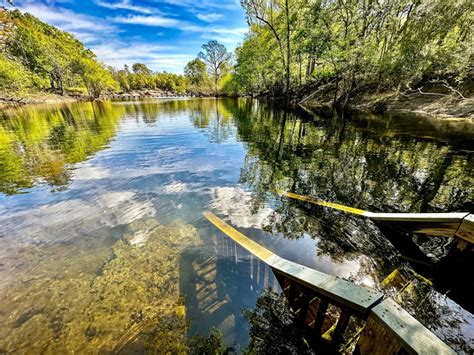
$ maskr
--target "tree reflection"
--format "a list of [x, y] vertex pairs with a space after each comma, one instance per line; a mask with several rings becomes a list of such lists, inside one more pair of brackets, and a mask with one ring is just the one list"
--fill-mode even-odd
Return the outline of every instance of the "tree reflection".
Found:
[[[251, 185], [258, 194], [278, 189], [286, 189], [354, 206], [377, 211], [423, 212], [428, 211], [447, 211], [458, 210], [474, 197], [473, 154], [465, 149], [469, 132], [457, 132], [451, 139], [435, 140], [425, 136], [414, 119], [413, 137], [398, 134], [398, 127], [390, 122], [385, 126], [371, 126], [369, 131], [360, 127], [360, 121], [346, 121], [336, 117], [325, 119], [302, 112], [275, 110], [268, 106], [260, 104], [247, 105], [229, 105], [229, 110], [235, 115], [239, 136], [250, 146], [241, 178], [242, 182]], [[404, 129], [409, 131], [410, 127], [405, 123]]]
[[220, 143], [225, 141], [236, 135], [235, 134], [234, 118], [227, 108], [225, 102], [230, 100], [224, 99], [216, 99], [211, 99], [190, 100], [188, 108], [193, 125], [205, 132], [209, 137], [210, 142], [215, 143]]
[[61, 189], [68, 185], [72, 174], [69, 164], [81, 162], [99, 150], [104, 149], [116, 133], [118, 120], [125, 114], [124, 106], [112, 105], [109, 101], [99, 103], [79, 103], [61, 107], [51, 108], [46, 107], [40, 108], [27, 107], [15, 110], [4, 111], [0, 127], [0, 192], [8, 194], [15, 194], [42, 181], [46, 182], [55, 189]]
[[[265, 205], [275, 191], [286, 190], [377, 212], [444, 212], [471, 209], [474, 198], [474, 156], [469, 149], [470, 144], [466, 139], [473, 131], [460, 122], [459, 127], [448, 122], [450, 128], [446, 130], [439, 123], [420, 126], [420, 119], [411, 118], [414, 126], [408, 124], [406, 118], [402, 123], [390, 117], [384, 120], [374, 117], [338, 117], [322, 118], [303, 111], [291, 111], [275, 110], [271, 106], [250, 101], [243, 105], [228, 105], [235, 118], [239, 136], [248, 146], [240, 181], [253, 190], [252, 208], [254, 212]], [[347, 253], [357, 244], [362, 252], [368, 252], [373, 244], [368, 235], [379, 235], [374, 238], [380, 240], [380, 233], [371, 222], [352, 218], [344, 214], [312, 208], [305, 217], [296, 218], [297, 212], [291, 206], [303, 207], [291, 201], [284, 201], [275, 208], [275, 214], [268, 225], [263, 227], [274, 232], [280, 232], [289, 238], [297, 238], [304, 233], [322, 237], [318, 251], [338, 257], [337, 249]], [[443, 138], [435, 130], [441, 130]], [[441, 255], [445, 255], [445, 250], [440, 250]]]
[[279, 295], [269, 289], [265, 289], [257, 300], [255, 309], [247, 309], [243, 310], [244, 317], [249, 321], [250, 327], [250, 340], [246, 350], [251, 354], [313, 354], [301, 335], [303, 332], [301, 328], [297, 323], [293, 312], [289, 306], [287, 301], [283, 294]]
[[[252, 190], [252, 209], [254, 213], [270, 204], [273, 208], [273, 213], [262, 226], [265, 231], [291, 239], [298, 239], [309, 235], [317, 241], [315, 255], [329, 257], [332, 261], [347, 264], [361, 255], [369, 257], [359, 262], [360, 269], [350, 278], [359, 283], [366, 275], [372, 275], [376, 281], [375, 288], [393, 270], [408, 261], [419, 271], [431, 276], [437, 288], [444, 292], [450, 290], [450, 296], [469, 310], [473, 303], [465, 298], [473, 284], [468, 280], [454, 280], [445, 270], [455, 271], [448, 262], [450, 246], [449, 240], [432, 238], [427, 242], [416, 236], [380, 228], [369, 220], [300, 202], [276, 198], [275, 191], [284, 190], [377, 212], [432, 212], [473, 211], [474, 191], [474, 166], [471, 140], [473, 128], [462, 122], [458, 124], [433, 122], [427, 118], [375, 117], [337, 117], [323, 118], [303, 112], [275, 110], [271, 106], [249, 101], [246, 105], [229, 105], [229, 110], [234, 115], [240, 139], [246, 142], [247, 152], [239, 181]], [[437, 301], [433, 295], [439, 295], [430, 287], [431, 293], [419, 292], [424, 296], [411, 302], [406, 298], [399, 301], [421, 305], [413, 312], [425, 325], [430, 323], [430, 317], [438, 317], [439, 323], [431, 327], [445, 339], [464, 332], [459, 324], [452, 329], [452, 334], [447, 335], [447, 311], [435, 312]], [[467, 312], [457, 310], [450, 314], [465, 320]], [[433, 262], [448, 255], [442, 264], [433, 268]], [[471, 263], [457, 264], [458, 269], [468, 269]], [[424, 250], [429, 250], [430, 258], [419, 250], [422, 242]], [[312, 267], [325, 267], [317, 262]]]

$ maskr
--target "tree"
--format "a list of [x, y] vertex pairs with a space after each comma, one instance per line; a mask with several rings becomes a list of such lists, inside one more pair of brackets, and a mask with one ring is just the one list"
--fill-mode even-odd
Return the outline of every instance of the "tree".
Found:
[[118, 89], [118, 84], [113, 78], [110, 72], [101, 65], [96, 61], [89, 58], [82, 58], [77, 60], [72, 64], [74, 72], [78, 74], [82, 79], [87, 89], [88, 93], [91, 98], [98, 98], [104, 91], [109, 90], [114, 90]]
[[201, 59], [197, 58], [187, 63], [184, 69], [185, 76], [188, 80], [190, 84], [198, 86], [203, 83], [207, 80], [206, 65]]
[[231, 59], [231, 55], [227, 51], [226, 47], [222, 44], [215, 40], [211, 40], [208, 43], [201, 45], [205, 52], [200, 52], [197, 57], [201, 59], [208, 65], [208, 70], [214, 80], [214, 88], [217, 93], [217, 89], [219, 80], [224, 73], [223, 69], [229, 65]]
[[130, 85], [128, 78], [130, 74], [127, 64], [126, 66], [125, 64], [124, 69], [116, 71], [114, 75], [115, 80], [119, 83], [120, 87], [125, 91], [128, 92], [131, 90]]
[[[276, 1], [272, 0], [241, 0], [241, 5], [246, 11], [247, 20], [250, 25], [254, 24], [267, 26], [273, 35], [278, 45], [279, 49], [282, 66], [285, 68], [285, 90], [287, 93], [290, 89], [291, 75], [290, 71], [291, 59], [291, 40], [290, 17], [290, 8], [288, 0], [284, 0], [284, 4], [280, 4]], [[281, 12], [284, 12], [284, 30], [282, 31], [280, 29], [282, 23], [281, 16]], [[284, 32], [284, 37], [281, 36], [283, 35], [279, 32]], [[281, 11], [282, 7], [285, 11]], [[286, 41], [286, 50], [285, 47], [285, 43]]]
[[152, 73], [152, 71], [145, 65], [147, 64], [139, 63], [135, 63], [132, 65], [132, 69], [133, 73], [137, 74], [148, 75]]
[[[241, 83], [249, 88], [256, 82], [266, 83], [257, 87], [271, 93], [279, 93], [281, 86], [287, 93], [295, 82], [302, 84], [309, 83], [320, 90], [326, 103], [331, 96], [335, 105], [343, 106], [360, 94], [387, 90], [408, 91], [437, 82], [442, 84], [437, 86], [459, 99], [464, 99], [462, 91], [469, 93], [468, 77], [472, 67], [472, 21], [474, 10], [471, 0], [392, 0], [388, 1], [322, 0], [307, 1], [303, 0], [241, 0], [251, 30], [237, 53], [236, 73]], [[243, 80], [250, 80], [253, 84], [248, 86]]]
[[63, 94], [69, 89], [78, 90], [84, 90], [84, 77], [79, 73], [77, 63], [82, 59], [95, 62], [95, 66], [101, 67], [92, 51], [85, 48], [83, 44], [71, 35], [39, 20], [30, 14], [21, 12], [17, 10], [7, 10], [0, 7], [0, 21], [2, 25], [2, 37], [1, 50], [7, 64], [2, 65], [2, 75], [9, 79], [16, 78], [13, 86], [9, 85], [13, 90], [20, 91], [19, 87], [23, 90], [36, 91], [46, 89]]

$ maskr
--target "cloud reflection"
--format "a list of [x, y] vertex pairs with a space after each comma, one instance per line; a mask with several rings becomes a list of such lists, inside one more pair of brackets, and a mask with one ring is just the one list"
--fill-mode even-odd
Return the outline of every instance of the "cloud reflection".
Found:
[[211, 195], [212, 201], [208, 207], [222, 215], [226, 216], [232, 225], [244, 228], [260, 228], [262, 224], [270, 215], [273, 211], [273, 209], [266, 207], [261, 208], [253, 214], [250, 208], [252, 197], [251, 192], [245, 190], [241, 187], [216, 187], [211, 189]]

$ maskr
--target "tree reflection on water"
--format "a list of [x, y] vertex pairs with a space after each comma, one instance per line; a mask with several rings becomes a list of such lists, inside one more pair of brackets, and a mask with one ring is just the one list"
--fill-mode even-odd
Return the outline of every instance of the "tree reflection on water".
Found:
[[[444, 271], [472, 269], [469, 258], [453, 252], [452, 239], [424, 238], [383, 228], [363, 218], [279, 197], [278, 190], [285, 190], [376, 212], [423, 212], [472, 211], [474, 198], [473, 127], [462, 122], [441, 122], [423, 118], [360, 116], [323, 118], [303, 111], [282, 110], [251, 100], [209, 99], [81, 103], [58, 107], [28, 108], [3, 112], [0, 127], [0, 196], [12, 209], [2, 221], [1, 242], [8, 257], [0, 270], [9, 277], [7, 297], [0, 314], [6, 320], [5, 306], [15, 310], [0, 346], [16, 344], [23, 327], [36, 327], [43, 317], [49, 319], [48, 331], [62, 339], [81, 339], [75, 345], [105, 341], [99, 325], [107, 326], [99, 295], [111, 302], [121, 293], [129, 291], [125, 282], [114, 288], [116, 294], [107, 293], [106, 282], [122, 280], [110, 278], [122, 259], [134, 266], [148, 257], [131, 255], [115, 261], [107, 259], [112, 248], [124, 252], [117, 242], [139, 220], [138, 230], [144, 226], [142, 219], [151, 216], [171, 222], [181, 217], [198, 229], [206, 247], [179, 245], [167, 248], [163, 240], [154, 244], [162, 260], [155, 260], [158, 270], [148, 273], [151, 281], [161, 271], [173, 276], [172, 288], [163, 280], [154, 284], [173, 301], [169, 312], [149, 327], [138, 342], [130, 332], [130, 344], [117, 343], [129, 351], [166, 347], [166, 339], [180, 338], [175, 345], [185, 350], [184, 333], [208, 335], [214, 326], [222, 330], [223, 352], [229, 345], [242, 352], [250, 339], [249, 350], [284, 348], [289, 352], [306, 351], [298, 338], [293, 339], [291, 313], [279, 303], [282, 298], [269, 292], [258, 298], [263, 289], [278, 290], [278, 284], [268, 268], [201, 223], [202, 209], [211, 209], [245, 234], [285, 258], [384, 292], [393, 297], [418, 319], [459, 351], [472, 352], [474, 318], [451, 299], [468, 309], [474, 306], [469, 296], [473, 281]], [[93, 300], [97, 321], [89, 321], [86, 315], [70, 316], [78, 307], [73, 298], [62, 299], [60, 288], [85, 293], [93, 286], [101, 291], [83, 298]], [[128, 324], [140, 323], [147, 312], [133, 312], [124, 306]], [[115, 343], [123, 334], [121, 313], [115, 313], [120, 335], [111, 331]], [[107, 276], [94, 273], [105, 260], [110, 269]], [[50, 299], [67, 304], [70, 310], [55, 310]], [[27, 290], [33, 295], [16, 304], [16, 296]], [[264, 325], [279, 327], [257, 339]], [[169, 333], [174, 318], [181, 318], [176, 334]], [[126, 267], [128, 279], [138, 278], [133, 267]], [[177, 227], [164, 222], [160, 234]], [[36, 300], [49, 305], [43, 309], [31, 306]], [[56, 346], [52, 334], [43, 347]], [[31, 201], [14, 195], [31, 192]], [[255, 310], [245, 312], [250, 324], [241, 315], [242, 308]], [[396, 269], [399, 276], [384, 282]], [[84, 322], [80, 327], [72, 321], [73, 317]], [[219, 336], [211, 332], [211, 346]], [[169, 307], [153, 298], [159, 307]], [[62, 191], [51, 195], [43, 190]], [[145, 280], [129, 283], [141, 286]], [[182, 319], [184, 307], [188, 323]], [[17, 285], [14, 278], [26, 281]], [[417, 273], [430, 278], [428, 282]]]

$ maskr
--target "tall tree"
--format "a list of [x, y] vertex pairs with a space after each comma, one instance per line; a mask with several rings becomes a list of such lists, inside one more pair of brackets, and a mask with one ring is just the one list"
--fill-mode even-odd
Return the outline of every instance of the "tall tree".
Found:
[[223, 69], [227, 68], [230, 63], [231, 57], [230, 53], [228, 53], [226, 47], [222, 44], [215, 40], [212, 40], [207, 43], [202, 45], [204, 52], [200, 52], [197, 57], [201, 59], [207, 64], [210, 73], [214, 80], [214, 88], [217, 93], [218, 83], [224, 72]]

